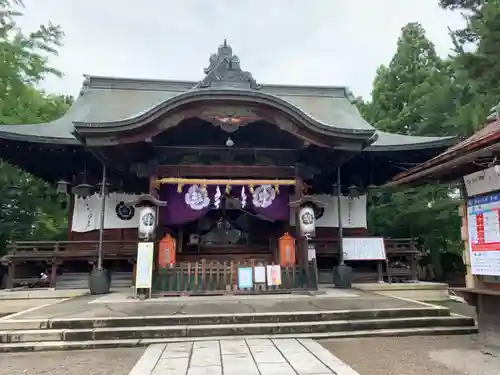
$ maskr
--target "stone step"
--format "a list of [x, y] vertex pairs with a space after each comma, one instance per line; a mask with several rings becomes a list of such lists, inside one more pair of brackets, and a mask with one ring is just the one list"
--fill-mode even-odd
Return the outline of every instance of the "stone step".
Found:
[[299, 322], [317, 322], [341, 320], [372, 319], [383, 319], [425, 317], [450, 316], [449, 308], [441, 307], [427, 307], [423, 306], [415, 308], [387, 309], [345, 310], [323, 311], [302, 311], [291, 314], [287, 312], [253, 313], [226, 314], [180, 315], [154, 316], [116, 317], [50, 319], [46, 320], [35, 319], [29, 320], [8, 320], [0, 321], [0, 331], [35, 329], [84, 329], [121, 327], [175, 326], [241, 324]]
[[114, 340], [169, 338], [226, 336], [289, 334], [302, 334], [332, 332], [377, 330], [388, 329], [405, 329], [435, 327], [473, 327], [475, 323], [473, 318], [463, 316], [454, 315], [446, 316], [376, 319], [339, 320], [328, 321], [296, 322], [233, 324], [181, 325], [165, 326], [108, 327], [87, 329], [61, 329], [9, 330], [0, 332], [0, 343], [30, 342], [69, 341]]
[[288, 334], [264, 335], [242, 335], [229, 337], [225, 336], [189, 337], [180, 338], [126, 339], [102, 340], [76, 341], [56, 341], [22, 342], [8, 343], [0, 344], [0, 352], [44, 351], [55, 350], [72, 350], [145, 346], [152, 344], [159, 343], [190, 341], [196, 341], [259, 338], [302, 338], [325, 339], [355, 338], [370, 337], [397, 337], [414, 336], [437, 335], [460, 335], [477, 333], [477, 326], [441, 326], [437, 327], [407, 328], [346, 331], [314, 333]]

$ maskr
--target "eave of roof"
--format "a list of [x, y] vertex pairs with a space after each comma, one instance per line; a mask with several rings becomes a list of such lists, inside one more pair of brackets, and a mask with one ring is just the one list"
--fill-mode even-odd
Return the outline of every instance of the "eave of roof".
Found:
[[419, 150], [437, 148], [444, 148], [456, 143], [456, 137], [436, 137], [414, 136], [391, 133], [381, 131], [377, 131], [378, 136], [378, 140], [365, 149], [365, 151], [383, 152], [390, 151], [402, 151]]
[[453, 166], [459, 167], [469, 162], [467, 155], [469, 155], [487, 148], [495, 144], [500, 141], [500, 118], [490, 123], [470, 137], [449, 148], [442, 153], [431, 159], [407, 171], [401, 173], [395, 176], [390, 184], [392, 185], [407, 184], [413, 183], [426, 176], [431, 173], [438, 174], [451, 166], [447, 165], [453, 162]]

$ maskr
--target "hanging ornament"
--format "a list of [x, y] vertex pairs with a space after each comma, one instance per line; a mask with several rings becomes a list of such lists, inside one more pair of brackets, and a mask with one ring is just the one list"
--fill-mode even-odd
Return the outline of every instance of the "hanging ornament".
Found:
[[178, 184], [177, 187], [177, 193], [182, 193], [183, 185], [184, 184]]
[[231, 187], [230, 185], [226, 185], [225, 192], [227, 194], [229, 194], [231, 191]]
[[219, 209], [220, 208], [221, 200], [221, 193], [219, 185], [218, 187], [217, 185], [216, 190], [214, 197], [214, 204], [215, 208]]
[[245, 191], [245, 187], [243, 186], [242, 185], [241, 194], [241, 207], [244, 208], [246, 207], [247, 201], [247, 196]]
[[253, 185], [249, 185], [249, 190], [252, 195], [254, 192], [254, 186]]
[[202, 185], [202, 189], [201, 187], [202, 193], [206, 194], [207, 192], [207, 185]]
[[279, 194], [279, 185], [277, 184], [275, 185], [274, 186], [274, 191], [275, 189], [276, 194]]
[[201, 185], [191, 185], [185, 195], [185, 201], [188, 206], [192, 209], [198, 211], [202, 210], [210, 205], [210, 200], [206, 191], [206, 189], [204, 193]]
[[266, 208], [270, 206], [273, 202], [276, 197], [276, 193], [274, 189], [271, 185], [262, 185], [257, 187], [252, 195], [253, 195], [253, 205], [256, 207]]

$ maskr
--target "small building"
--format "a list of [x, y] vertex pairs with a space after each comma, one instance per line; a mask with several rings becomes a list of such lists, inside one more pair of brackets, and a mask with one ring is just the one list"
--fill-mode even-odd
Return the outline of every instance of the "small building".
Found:
[[442, 183], [459, 182], [462, 192], [462, 203], [459, 210], [462, 220], [461, 233], [464, 246], [463, 258], [466, 269], [466, 287], [455, 289], [463, 296], [469, 304], [476, 306], [479, 330], [487, 345], [500, 346], [500, 179], [500, 119], [496, 108], [494, 108], [487, 124], [472, 136], [451, 147], [436, 157], [408, 171], [398, 174], [390, 184], [407, 185], [415, 186], [433, 181]]
[[[319, 269], [331, 270], [340, 257], [339, 237], [368, 237], [366, 210], [369, 191], [386, 182], [401, 171], [402, 165], [424, 163], [453, 143], [453, 138], [421, 137], [387, 133], [377, 130], [363, 119], [346, 87], [326, 87], [259, 84], [249, 72], [242, 70], [239, 59], [225, 41], [210, 58], [203, 78], [197, 82], [86, 76], [78, 97], [65, 116], [50, 123], [0, 126], [0, 157], [47, 181], [70, 184], [70, 212], [67, 242], [42, 243], [33, 237], [14, 243], [4, 261], [10, 264], [10, 285], [15, 284], [20, 264], [33, 261], [46, 262], [52, 270], [51, 281], [54, 286], [61, 269], [74, 273], [75, 263], [96, 264], [100, 242], [104, 264], [109, 268], [124, 270], [136, 261], [139, 222], [133, 208], [126, 204], [137, 194], [149, 193], [168, 204], [159, 209], [156, 239], [170, 235], [175, 241], [175, 264], [193, 264], [197, 262], [251, 262], [280, 263], [279, 241], [286, 234], [297, 238], [298, 207], [289, 204], [308, 197], [317, 202], [315, 235], [307, 244], [297, 241], [295, 263], [307, 263], [309, 245], [314, 244], [316, 261]], [[414, 263], [418, 252], [414, 239], [386, 239], [385, 248], [389, 257], [407, 258]], [[103, 164], [107, 167], [106, 190], [111, 191], [105, 200], [103, 236], [99, 242], [100, 196], [90, 189], [101, 182]], [[369, 278], [376, 274], [370, 270]]]

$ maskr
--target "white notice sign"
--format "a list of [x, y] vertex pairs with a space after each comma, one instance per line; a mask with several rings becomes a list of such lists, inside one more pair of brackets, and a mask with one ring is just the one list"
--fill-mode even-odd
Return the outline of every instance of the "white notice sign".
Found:
[[356, 238], [344, 238], [343, 242], [344, 260], [385, 260], [386, 256], [385, 247], [383, 238], [375, 237], [360, 237]]
[[135, 284], [136, 289], [142, 288], [146, 288], [151, 289], [152, 285], [153, 264], [154, 252], [154, 242], [138, 242], [137, 262]]
[[254, 279], [255, 283], [265, 283], [266, 281], [266, 270], [265, 266], [255, 266], [254, 269]]

